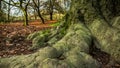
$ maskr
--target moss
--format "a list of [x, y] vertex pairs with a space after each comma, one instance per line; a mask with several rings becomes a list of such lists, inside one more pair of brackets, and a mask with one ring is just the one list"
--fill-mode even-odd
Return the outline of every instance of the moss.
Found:
[[73, 48], [78, 46], [81, 47], [81, 51], [83, 51], [88, 52], [89, 50], [89, 46], [91, 43], [91, 34], [87, 31], [90, 31], [88, 29], [83, 26], [85, 25], [79, 24], [74, 24], [76, 25], [73, 25], [69, 28], [68, 33], [62, 38], [64, 39], [62, 39], [56, 43], [53, 47], [54, 47], [59, 51], [62, 53], [66, 52], [72, 49]]
[[28, 68], [39, 68], [35, 65], [38, 65], [33, 63], [25, 67]]
[[31, 49], [36, 49], [46, 46], [46, 43], [49, 39], [50, 33], [51, 35], [50, 30], [46, 30], [44, 31], [36, 32], [32, 34], [29, 35], [27, 39], [32, 40], [32, 45], [33, 43], [32, 47], [28, 48]]
[[58, 38], [56, 37], [54, 37], [50, 39], [47, 43], [51, 46], [55, 44], [58, 40]]
[[32, 40], [38, 36], [41, 35], [46, 35], [51, 33], [49, 29], [46, 30], [35, 32], [31, 34], [27, 37], [28, 40]]
[[74, 67], [72, 68], [99, 68], [99, 66], [98, 62], [93, 59], [92, 57], [87, 54], [83, 52], [77, 52], [76, 54], [76, 51], [71, 51], [67, 53], [67, 55], [66, 62], [70, 65]]
[[39, 35], [41, 36], [37, 36], [37, 37], [33, 39], [32, 44], [33, 44], [31, 48], [30, 46], [30, 49], [37, 49], [45, 46], [45, 42], [46, 38], [44, 35]]
[[27, 37], [28, 40], [32, 40], [39, 35], [43, 33], [40, 31], [39, 32], [35, 32], [31, 34]]
[[111, 24], [113, 24], [111, 25], [120, 29], [120, 16], [113, 18]]
[[109, 27], [106, 23], [105, 21], [98, 19], [97, 18], [94, 22], [93, 20], [93, 24], [91, 24], [90, 28], [92, 32], [92, 33], [96, 38], [99, 42], [101, 44], [99, 46], [101, 50], [106, 52], [111, 55], [111, 56], [115, 61], [120, 62], [120, 57], [119, 59], [120, 55], [120, 45], [119, 47], [120, 41], [119, 43], [120, 39], [119, 37], [120, 35], [120, 31], [114, 28]]
[[6, 68], [4, 67], [9, 68], [24, 68], [28, 67], [29, 68], [29, 67], [33, 68], [31, 67], [36, 68], [34, 67], [38, 68], [38, 64], [41, 64], [42, 61], [48, 58], [56, 58], [60, 55], [59, 54], [55, 48], [51, 47], [46, 47], [39, 50], [39, 51], [33, 54], [25, 55], [18, 56], [7, 58], [3, 58], [0, 60], [1, 62], [0, 63], [0, 67], [2, 68]]
[[44, 60], [40, 66], [40, 68], [70, 68], [67, 64], [63, 62], [63, 63], [58, 60], [54, 59], [52, 59], [48, 58]]
[[55, 27], [60, 25], [60, 22], [57, 22], [52, 24], [49, 26]]
[[45, 57], [48, 58], [55, 58], [59, 56], [59, 54], [57, 50], [55, 48], [51, 47], [47, 46], [49, 47], [46, 47], [42, 49], [40, 49], [38, 53], [40, 54], [38, 55], [40, 55], [45, 58]]
[[10, 61], [9, 62], [7, 58], [3, 59], [4, 58], [0, 59], [0, 68], [8, 68], [9, 67]]
[[[1, 65], [5, 65], [3, 64], [5, 63], [7, 67], [8, 65], [8, 68], [13, 67], [19, 67], [23, 68], [21, 67], [28, 68], [81, 68], [79, 67], [83, 68], [88, 67], [88, 68], [92, 68], [92, 67], [94, 68], [100, 65], [98, 64], [97, 63], [92, 57], [88, 55], [89, 51], [89, 47], [91, 44], [91, 39], [92, 41], [91, 34], [89, 31], [83, 24], [79, 23], [80, 24], [75, 24], [69, 27], [71, 28], [68, 29], [68, 33], [66, 33], [66, 34], [61, 40], [57, 42], [53, 45], [52, 46], [48, 46], [41, 48], [35, 53], [27, 55], [17, 56], [9, 58], [7, 58], [6, 61], [10, 60], [10, 62], [6, 62], [4, 61], [5, 59], [1, 60]], [[40, 42], [45, 42], [44, 40], [49, 37], [47, 36], [49, 35], [48, 33], [45, 35], [41, 34], [37, 36], [34, 38], [33, 39], [36, 44], [40, 43], [39, 45], [44, 44], [42, 43]], [[61, 60], [60, 61], [61, 56], [66, 56]], [[55, 37], [55, 41], [52, 42], [54, 43], [56, 41], [57, 37]], [[49, 39], [48, 43], [50, 41]], [[57, 36], [56, 34], [55, 36]], [[52, 38], [54, 38], [53, 36]], [[11, 62], [13, 63], [10, 63]]]

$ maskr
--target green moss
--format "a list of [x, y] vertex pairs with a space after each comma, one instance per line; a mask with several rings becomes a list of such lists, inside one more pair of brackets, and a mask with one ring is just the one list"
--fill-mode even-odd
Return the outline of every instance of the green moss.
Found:
[[60, 22], [57, 22], [52, 24], [49, 26], [55, 27], [60, 25]]
[[27, 37], [28, 40], [32, 40], [39, 35], [42, 34], [40, 31], [39, 32], [35, 32], [31, 34]]
[[77, 52], [76, 54], [76, 51], [72, 51], [71, 49], [71, 51], [67, 53], [66, 62], [70, 65], [74, 67], [72, 68], [99, 68], [99, 66], [98, 62], [93, 59], [92, 57], [87, 54], [83, 52]]
[[38, 36], [41, 35], [46, 35], [50, 33], [50, 30], [45, 30], [41, 31], [35, 32], [31, 34], [27, 37], [28, 40], [32, 40]]
[[88, 52], [89, 50], [89, 46], [91, 43], [91, 34], [90, 34], [88, 29], [83, 26], [85, 25], [80, 24], [76, 24], [74, 25], [73, 25], [69, 28], [68, 33], [62, 38], [64, 39], [62, 39], [56, 43], [53, 47], [54, 47], [59, 51], [62, 53], [66, 52], [72, 49], [73, 48], [78, 46], [81, 47], [81, 51], [83, 51]]
[[49, 47], [46, 47], [42, 49], [40, 49], [38, 53], [39, 53], [39, 55], [43, 56], [45, 59], [45, 57], [50, 58], [54, 58], [59, 56], [59, 54], [57, 50], [55, 48], [51, 47], [47, 46]]
[[44, 60], [40, 66], [40, 68], [70, 68], [66, 63], [62, 62], [58, 61], [60, 60], [54, 59], [52, 59], [48, 58]]
[[111, 24], [113, 24], [111, 25], [120, 29], [120, 16], [113, 18]]
[[33, 43], [32, 47], [28, 48], [31, 49], [36, 49], [46, 46], [46, 43], [49, 39], [50, 34], [51, 34], [50, 30], [45, 30], [43, 31], [36, 32], [32, 34], [30, 34], [27, 38], [27, 39], [32, 40], [32, 45]]
[[99, 19], [95, 19], [97, 20], [93, 21], [93, 23], [90, 28], [92, 32], [92, 33], [96, 38], [98, 42], [99, 40], [100, 45], [99, 46], [101, 50], [106, 52], [111, 55], [112, 58], [116, 61], [120, 62], [120, 57], [119, 59], [120, 55], [120, 45], [119, 47], [120, 41], [119, 43], [120, 39], [119, 36], [120, 38], [120, 31], [116, 29], [112, 28], [107, 25], [105, 21]]
[[50, 39], [47, 43], [51, 46], [55, 44], [59, 39], [56, 37], [54, 37]]
[[41, 36], [38, 36], [32, 40], [32, 45], [33, 43], [32, 47], [29, 48], [31, 49], [37, 49], [45, 46], [45, 42], [46, 38], [44, 35], [39, 35]]

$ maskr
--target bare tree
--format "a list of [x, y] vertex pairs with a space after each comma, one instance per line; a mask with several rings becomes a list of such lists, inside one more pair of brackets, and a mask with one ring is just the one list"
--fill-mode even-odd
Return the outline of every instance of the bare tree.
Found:
[[45, 2], [44, 5], [44, 6], [48, 12], [50, 16], [50, 20], [53, 20], [53, 16], [54, 10], [56, 10], [61, 13], [64, 13], [64, 11], [59, 2], [61, 1], [53, 0], [49, 0]]
[[41, 14], [40, 11], [41, 4], [39, 3], [42, 1], [38, 0], [32, 0], [34, 4], [34, 8], [37, 12], [39, 17], [44, 25], [45, 22], [44, 19]]
[[24, 26], [28, 25], [28, 15], [27, 11], [30, 0], [20, 0], [14, 1], [16, 0], [11, 0], [11, 3], [8, 2], [4, 0], [1, 0], [4, 2], [8, 4], [16, 7], [20, 9], [23, 13], [25, 22], [24, 21]]

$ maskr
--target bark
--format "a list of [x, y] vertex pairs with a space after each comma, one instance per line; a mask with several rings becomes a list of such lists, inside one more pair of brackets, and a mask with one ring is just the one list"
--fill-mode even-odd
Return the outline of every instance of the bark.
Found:
[[34, 8], [34, 15], [35, 21], [37, 19], [36, 12]]
[[24, 21], [25, 19], [24, 26], [26, 26], [28, 25], [28, 16], [27, 9], [25, 9], [24, 11], [23, 9], [24, 17]]
[[1, 5], [1, 0], [0, 1], [0, 10], [1, 12], [1, 8], [2, 4]]
[[28, 23], [28, 15], [27, 11], [28, 9], [28, 5], [30, 1], [31, 0], [29, 0], [25, 6], [25, 7], [22, 6], [23, 2], [21, 0], [20, 3], [21, 3], [20, 6], [24, 14], [24, 21], [25, 19], [24, 26], [30, 25]]
[[[120, 14], [119, 10], [120, 11], [118, 8], [115, 8], [119, 6], [119, 3], [116, 4], [116, 7], [112, 8], [114, 4], [115, 7], [114, 3], [110, 2], [113, 0], [83, 0], [85, 1], [81, 0], [80, 1], [74, 0], [72, 0], [71, 4], [72, 4], [69, 12], [68, 13], [69, 17], [68, 17], [67, 21], [71, 21], [71, 23], [81, 21], [86, 21], [83, 23], [90, 24], [94, 19], [98, 18], [103, 19], [105, 21], [107, 21], [105, 22], [109, 25], [111, 24], [109, 23], [111, 19], [112, 18], [119, 15]], [[109, 9], [115, 9], [115, 11], [111, 10]]]
[[53, 6], [53, 2], [54, 1], [50, 0], [50, 7], [49, 8], [50, 20], [53, 20], [53, 8], [54, 4]]
[[41, 14], [39, 10], [37, 10], [39, 18], [40, 18], [43, 24], [45, 24], [44, 19]]
[[50, 15], [50, 20], [53, 20], [53, 12], [51, 12]]
[[[10, 5], [9, 3], [8, 6], [8, 21], [10, 21]], [[10, 0], [9, 1], [10, 4]]]

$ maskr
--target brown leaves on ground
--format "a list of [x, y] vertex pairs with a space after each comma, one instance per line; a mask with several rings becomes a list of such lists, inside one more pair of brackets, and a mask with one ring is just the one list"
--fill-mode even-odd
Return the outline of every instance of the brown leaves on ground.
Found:
[[48, 25], [50, 25], [50, 24], [55, 22], [57, 21], [47, 21], [46, 24], [42, 24], [38, 22], [40, 21], [33, 21], [35, 22], [31, 22], [30, 25], [25, 27], [24, 25], [23, 27], [23, 23], [17, 22], [19, 23], [15, 22], [17, 23], [12, 23], [8, 24], [0, 25], [0, 57], [9, 57], [13, 55], [14, 55], [29, 54], [33, 52], [35, 52], [28, 49], [28, 48], [32, 46], [32, 44], [30, 40], [28, 40], [30, 41], [26, 40], [26, 38], [29, 34], [34, 32], [37, 31], [45, 29], [48, 29], [52, 27]]

